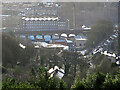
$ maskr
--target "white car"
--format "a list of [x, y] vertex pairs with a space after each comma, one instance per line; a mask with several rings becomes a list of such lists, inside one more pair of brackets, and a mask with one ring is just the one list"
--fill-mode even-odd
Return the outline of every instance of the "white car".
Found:
[[118, 33], [116, 31], [115, 35], [118, 36]]
[[102, 52], [103, 50], [103, 48], [99, 48], [99, 52]]
[[109, 39], [108, 41], [107, 39], [106, 42], [110, 43]]
[[114, 57], [115, 59], [116, 55], [115, 52], [114, 54], [113, 52], [112, 57]]
[[93, 54], [96, 54], [98, 52], [94, 51], [93, 50]]
[[111, 39], [115, 39], [111, 36], [110, 37]]
[[107, 51], [104, 51], [103, 54], [106, 55], [107, 55]]
[[41, 48], [37, 45], [35, 46], [33, 47], [35, 48]]
[[119, 65], [120, 65], [120, 61], [117, 61], [116, 64]]
[[98, 49], [94, 49], [93, 52], [93, 54], [96, 54], [98, 51]]
[[105, 42], [104, 45], [107, 45]]
[[114, 35], [112, 36], [116, 38], [118, 36]]
[[116, 59], [119, 59], [119, 57], [116, 57]]
[[100, 53], [110, 57], [114, 57], [115, 59], [116, 55], [117, 54], [113, 53], [107, 51], [102, 52], [104, 53]]

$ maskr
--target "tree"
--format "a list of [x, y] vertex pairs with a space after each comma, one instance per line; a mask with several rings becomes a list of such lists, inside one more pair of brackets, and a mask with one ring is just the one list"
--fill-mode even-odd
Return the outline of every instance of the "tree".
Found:
[[25, 49], [21, 49], [23, 48], [19, 49], [21, 50], [20, 52], [19, 61], [22, 63], [20, 64], [24, 66], [28, 63], [30, 63], [30, 59], [33, 59], [36, 55], [37, 52], [36, 51], [32, 45], [30, 46], [28, 45], [27, 44]]
[[7, 80], [3, 82], [2, 87], [3, 90], [9, 89], [22, 88], [37, 88], [32, 84], [31, 84], [27, 81], [23, 83], [24, 82], [16, 82], [16, 80], [12, 78], [8, 78]]
[[71, 88], [78, 89], [83, 89], [84, 90], [85, 89], [85, 85], [83, 81], [80, 81], [79, 77], [76, 77], [72, 86], [71, 87]]
[[103, 84], [102, 88], [106, 88], [109, 89], [114, 88], [113, 85], [114, 87], [113, 80], [112, 76], [108, 73], [107, 74], [105, 78], [105, 80]]
[[58, 85], [57, 85], [60, 90], [67, 89], [67, 85], [63, 80], [59, 80]]
[[[48, 74], [46, 69], [41, 67], [39, 69], [38, 67], [37, 76], [36, 74], [37, 79], [32, 79], [32, 82], [31, 79], [29, 80], [24, 81], [26, 82], [17, 81], [13, 78], [7, 78], [6, 81], [3, 81], [2, 86], [3, 89], [20, 88], [39, 88], [41, 90], [42, 88], [42, 90], [46, 89], [50, 90], [53, 89], [57, 89], [58, 88], [63, 89], [67, 88], [66, 83], [62, 80], [57, 79], [53, 77], [54, 78], [50, 78], [50, 75]], [[33, 70], [32, 68], [32, 73], [34, 73]]]
[[[54, 78], [50, 78], [48, 72], [47, 74], [47, 70], [44, 68], [42, 68], [40, 67], [37, 72], [37, 76], [36, 74], [37, 79], [32, 81], [32, 82], [29, 80], [24, 81], [26, 82], [17, 81], [13, 78], [8, 78], [4, 81], [3, 81], [2, 85], [2, 89], [18, 88], [38, 88], [43, 90], [44, 89], [63, 89], [61, 90], [66, 89], [68, 88], [65, 82], [62, 80], [57, 79], [53, 77]], [[71, 88], [72, 89], [90, 89], [88, 88], [97, 90], [104, 89], [111, 89], [111, 88], [113, 89], [120, 88], [120, 73], [117, 74], [113, 76], [111, 74], [107, 73], [106, 75], [100, 72], [96, 72], [93, 74], [87, 74], [87, 77], [82, 79], [81, 81], [79, 77], [76, 77], [74, 82]]]
[[114, 86], [112, 87], [116, 88], [120, 88], [120, 72], [119, 74], [115, 75], [115, 79], [113, 81]]
[[113, 63], [112, 63], [110, 59], [111, 59], [115, 60], [112, 58], [108, 58], [107, 56], [103, 55], [99, 54], [101, 53], [96, 53], [98, 54], [93, 55], [92, 60], [93, 63], [92, 63], [95, 67], [96, 68], [91, 68], [91, 70], [89, 70], [91, 74], [93, 71], [93, 73], [96, 72], [101, 72], [105, 74], [108, 73], [114, 74], [113, 75], [117, 73], [117, 70], [120, 68], [117, 66]]
[[102, 87], [102, 85], [105, 80], [105, 75], [103, 73], [97, 72], [91, 75], [89, 74], [87, 74], [87, 77], [82, 79], [81, 81], [79, 77], [76, 78], [74, 83], [72, 87], [73, 88], [79, 89], [77, 88], [81, 89], [79, 88], [83, 89], [88, 88], [93, 88], [91, 89], [95, 88], [93, 89], [98, 90]]
[[80, 89], [84, 90], [85, 88], [84, 83], [81, 81], [76, 82], [78, 83], [74, 83], [76, 84], [71, 87], [75, 89]]
[[[35, 57], [36, 52], [33, 46], [32, 45], [30, 46], [26, 45], [26, 48], [24, 49], [19, 46], [20, 40], [13, 35], [13, 33], [9, 33], [7, 34], [3, 34], [2, 37], [2, 54], [3, 66], [6, 67], [13, 68], [16, 64], [17, 66], [17, 62], [19, 61], [21, 65], [26, 65], [29, 61], [30, 63], [30, 59], [34, 57]], [[4, 73], [4, 70], [3, 71]]]
[[89, 33], [87, 37], [88, 37], [87, 43], [85, 44], [89, 47], [92, 47], [99, 43], [99, 42], [110, 35], [113, 31], [113, 24], [109, 21], [103, 20], [101, 20], [97, 22], [92, 26], [92, 29]]
[[13, 68], [13, 64], [14, 66], [16, 64], [18, 59], [19, 59], [20, 51], [19, 43], [15, 38], [10, 35], [7, 35], [3, 34], [2, 39], [2, 54], [3, 66], [6, 67], [8, 63], [9, 64], [10, 63]]
[[76, 65], [81, 63], [83, 60], [81, 60], [80, 61], [79, 56], [77, 52], [72, 52], [64, 51], [62, 54], [63, 63], [65, 67], [65, 73], [66, 77], [69, 71], [69, 69], [71, 66], [72, 65], [74, 66], [74, 70], [73, 68], [74, 72], [74, 77], [76, 74]]
[[[20, 24], [21, 18], [22, 17], [16, 16], [9, 16], [11, 17], [7, 17], [5, 20], [4, 19], [2, 23], [3, 27], [8, 27], [9, 29], [15, 27], [19, 24]], [[11, 23], [11, 21], [12, 21], [12, 22]]]

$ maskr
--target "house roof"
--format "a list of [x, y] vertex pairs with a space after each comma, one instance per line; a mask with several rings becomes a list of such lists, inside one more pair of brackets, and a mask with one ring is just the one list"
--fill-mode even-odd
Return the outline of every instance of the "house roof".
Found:
[[[57, 67], [59, 66], [54, 66], [54, 68], [51, 68], [48, 72], [51, 74], [50, 77], [53, 77], [54, 75], [60, 79], [62, 79], [62, 78], [64, 75], [65, 71], [61, 68]], [[57, 71], [57, 72], [56, 73], [56, 71]]]

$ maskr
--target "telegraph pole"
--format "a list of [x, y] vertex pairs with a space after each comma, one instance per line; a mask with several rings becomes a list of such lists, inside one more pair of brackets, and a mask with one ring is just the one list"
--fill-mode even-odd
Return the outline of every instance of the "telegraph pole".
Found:
[[120, 2], [118, 2], [118, 55], [120, 55], [120, 15], [119, 17], [120, 13]]
[[75, 3], [73, 1], [73, 28], [75, 31], [76, 25], [76, 21], [75, 18], [76, 20], [75, 11]]

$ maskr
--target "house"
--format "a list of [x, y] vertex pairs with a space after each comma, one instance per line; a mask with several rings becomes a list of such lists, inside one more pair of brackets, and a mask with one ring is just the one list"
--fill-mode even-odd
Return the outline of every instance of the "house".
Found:
[[75, 49], [75, 45], [74, 47], [73, 41], [69, 40], [66, 39], [67, 43], [68, 48], [69, 46], [69, 51], [74, 51]]
[[74, 39], [74, 44], [77, 48], [81, 48], [81, 49], [85, 47], [86, 46], [86, 42], [87, 40], [86, 36], [75, 36]]
[[50, 77], [54, 77], [53, 76], [58, 78], [61, 79], [62, 79], [65, 73], [65, 71], [61, 68], [57, 67], [59, 66], [54, 66], [53, 68], [49, 69], [48, 73], [51, 74]]

